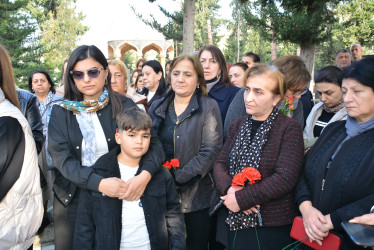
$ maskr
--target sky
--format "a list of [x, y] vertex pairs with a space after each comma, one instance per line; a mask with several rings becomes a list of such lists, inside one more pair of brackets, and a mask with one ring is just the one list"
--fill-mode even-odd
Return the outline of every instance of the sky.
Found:
[[[136, 17], [130, 6], [132, 6], [146, 18], [151, 14], [162, 23], [166, 23], [167, 19], [158, 8], [158, 3], [169, 11], [174, 12], [180, 8], [181, 0], [158, 0], [152, 3], [147, 0], [108, 0], [104, 1], [96, 0], [77, 0], [76, 5], [77, 11], [81, 11], [85, 17], [83, 24], [89, 27], [89, 29], [84, 36], [82, 36], [78, 45], [86, 44], [89, 45], [96, 45], [106, 56], [108, 55], [107, 42], [113, 40], [147, 39], [164, 40], [163, 35], [154, 30], [150, 27], [146, 25]], [[229, 6], [230, 0], [220, 0], [221, 9], [219, 14], [221, 18], [227, 19], [231, 19], [231, 9]]]

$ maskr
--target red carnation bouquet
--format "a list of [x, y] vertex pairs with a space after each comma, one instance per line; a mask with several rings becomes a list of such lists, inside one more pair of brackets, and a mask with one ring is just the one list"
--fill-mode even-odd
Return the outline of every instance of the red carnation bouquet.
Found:
[[259, 171], [256, 168], [252, 167], [245, 167], [242, 172], [239, 173], [234, 176], [232, 182], [232, 186], [249, 186], [255, 183], [257, 182], [255, 181], [261, 180], [261, 175]]
[[163, 168], [164, 166], [167, 170], [171, 171], [169, 170], [173, 169], [175, 170], [175, 168], [180, 167], [180, 163], [178, 159], [174, 158], [175, 159], [171, 159], [169, 163], [169, 161], [167, 161], [163, 164]]
[[[232, 186], [249, 186], [257, 182], [257, 181], [261, 180], [261, 175], [260, 173], [256, 168], [252, 167], [245, 167], [242, 172], [239, 173], [234, 176], [232, 180]], [[224, 201], [225, 200], [220, 200], [217, 204], [212, 207], [209, 212], [209, 216], [213, 216], [218, 209], [223, 205]]]

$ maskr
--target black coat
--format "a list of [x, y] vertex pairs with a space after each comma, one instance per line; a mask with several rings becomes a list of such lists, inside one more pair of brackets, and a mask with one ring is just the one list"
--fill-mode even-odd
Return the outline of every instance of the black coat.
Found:
[[29, 92], [24, 90], [18, 89], [17, 90], [17, 94], [21, 109], [22, 112], [25, 117], [30, 125], [35, 143], [36, 145], [38, 155], [41, 151], [43, 146], [44, 139], [43, 134], [43, 126], [41, 114], [40, 114], [38, 106], [38, 102], [36, 96]]
[[[148, 184], [142, 197], [140, 198], [144, 212], [146, 224], [152, 250], [185, 249], [185, 239], [186, 235], [183, 216], [177, 191], [171, 175], [166, 169], [162, 169], [160, 172], [154, 175]], [[80, 194], [78, 208], [78, 214], [75, 231], [74, 244], [74, 249], [81, 250], [119, 249], [121, 240], [122, 218], [122, 200], [105, 196], [100, 193], [94, 191], [82, 190]], [[105, 177], [114, 177], [121, 178], [117, 157], [120, 152], [120, 147], [113, 148], [113, 150], [99, 158], [92, 168], [96, 174]], [[142, 168], [142, 163], [141, 161], [136, 175], [139, 174]]]
[[[99, 182], [104, 178], [97, 174], [93, 173], [92, 168], [82, 166], [81, 158], [82, 160], [81, 147], [83, 138], [78, 123], [74, 114], [58, 105], [54, 105], [52, 109], [48, 130], [48, 150], [53, 160], [55, 168], [55, 182], [53, 188], [56, 196], [63, 205], [66, 207], [74, 196], [77, 186], [81, 188], [98, 191]], [[152, 136], [150, 148], [144, 159], [144, 165], [143, 169], [148, 171], [152, 175], [159, 170], [164, 161], [164, 154], [160, 140], [156, 136]], [[117, 127], [117, 123], [112, 117], [111, 104], [109, 100], [108, 106], [96, 112], [105, 135], [107, 142], [109, 151], [117, 145], [114, 138]], [[124, 109], [135, 106], [135, 104], [130, 98], [120, 95]]]
[[[345, 125], [345, 121], [338, 121], [327, 126], [317, 141], [305, 156], [305, 168], [297, 186], [295, 198], [298, 206], [304, 201], [310, 200], [314, 207], [321, 211], [325, 215], [329, 213], [335, 229], [344, 234], [339, 223], [370, 212], [371, 207], [374, 205], [374, 174], [374, 128], [362, 134], [345, 141], [331, 163], [329, 169], [326, 168], [330, 159], [338, 145], [347, 137]], [[351, 241], [346, 235], [345, 241]]]
[[[180, 159], [180, 167], [175, 170], [175, 179], [179, 187], [183, 213], [187, 213], [201, 210], [209, 207], [212, 194], [214, 187], [214, 181], [212, 175], [213, 164], [217, 157], [222, 146], [223, 140], [223, 131], [219, 108], [217, 102], [211, 98], [199, 95], [195, 93], [192, 97], [185, 111], [179, 116], [180, 122], [175, 126], [174, 137], [174, 158]], [[154, 123], [153, 127], [159, 135], [162, 124], [165, 119], [170, 102], [174, 100], [174, 92], [170, 91], [165, 98], [156, 101], [151, 107], [149, 113]]]

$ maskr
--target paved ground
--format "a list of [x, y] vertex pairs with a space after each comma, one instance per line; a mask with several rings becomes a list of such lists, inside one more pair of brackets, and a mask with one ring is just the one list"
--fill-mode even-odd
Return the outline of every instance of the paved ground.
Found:
[[33, 249], [36, 250], [53, 250], [55, 249], [54, 242], [54, 237], [53, 224], [51, 224], [47, 227], [46, 227], [42, 234], [36, 236], [33, 246]]

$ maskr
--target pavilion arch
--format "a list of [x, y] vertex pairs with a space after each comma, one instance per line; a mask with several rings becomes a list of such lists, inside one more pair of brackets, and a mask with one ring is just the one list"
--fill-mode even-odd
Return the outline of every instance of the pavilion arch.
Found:
[[124, 56], [126, 52], [132, 49], [136, 51], [137, 55], [137, 59], [144, 58], [145, 53], [151, 50], [155, 50], [160, 56], [161, 62], [160, 62], [163, 67], [165, 65], [166, 53], [168, 53], [170, 59], [174, 59], [174, 51], [173, 42], [170, 40], [115, 40], [111, 41], [108, 41], [108, 55], [109, 59], [114, 59], [112, 58], [118, 59], [124, 61]]
[[122, 61], [124, 60], [124, 56], [127, 51], [131, 50], [138, 51], [138, 48], [135, 46], [131, 44], [126, 42], [127, 43], [125, 43], [120, 46], [119, 45], [120, 55], [121, 55], [120, 60]]
[[110, 45], [108, 45], [108, 58], [114, 58], [114, 50], [112, 46]]

